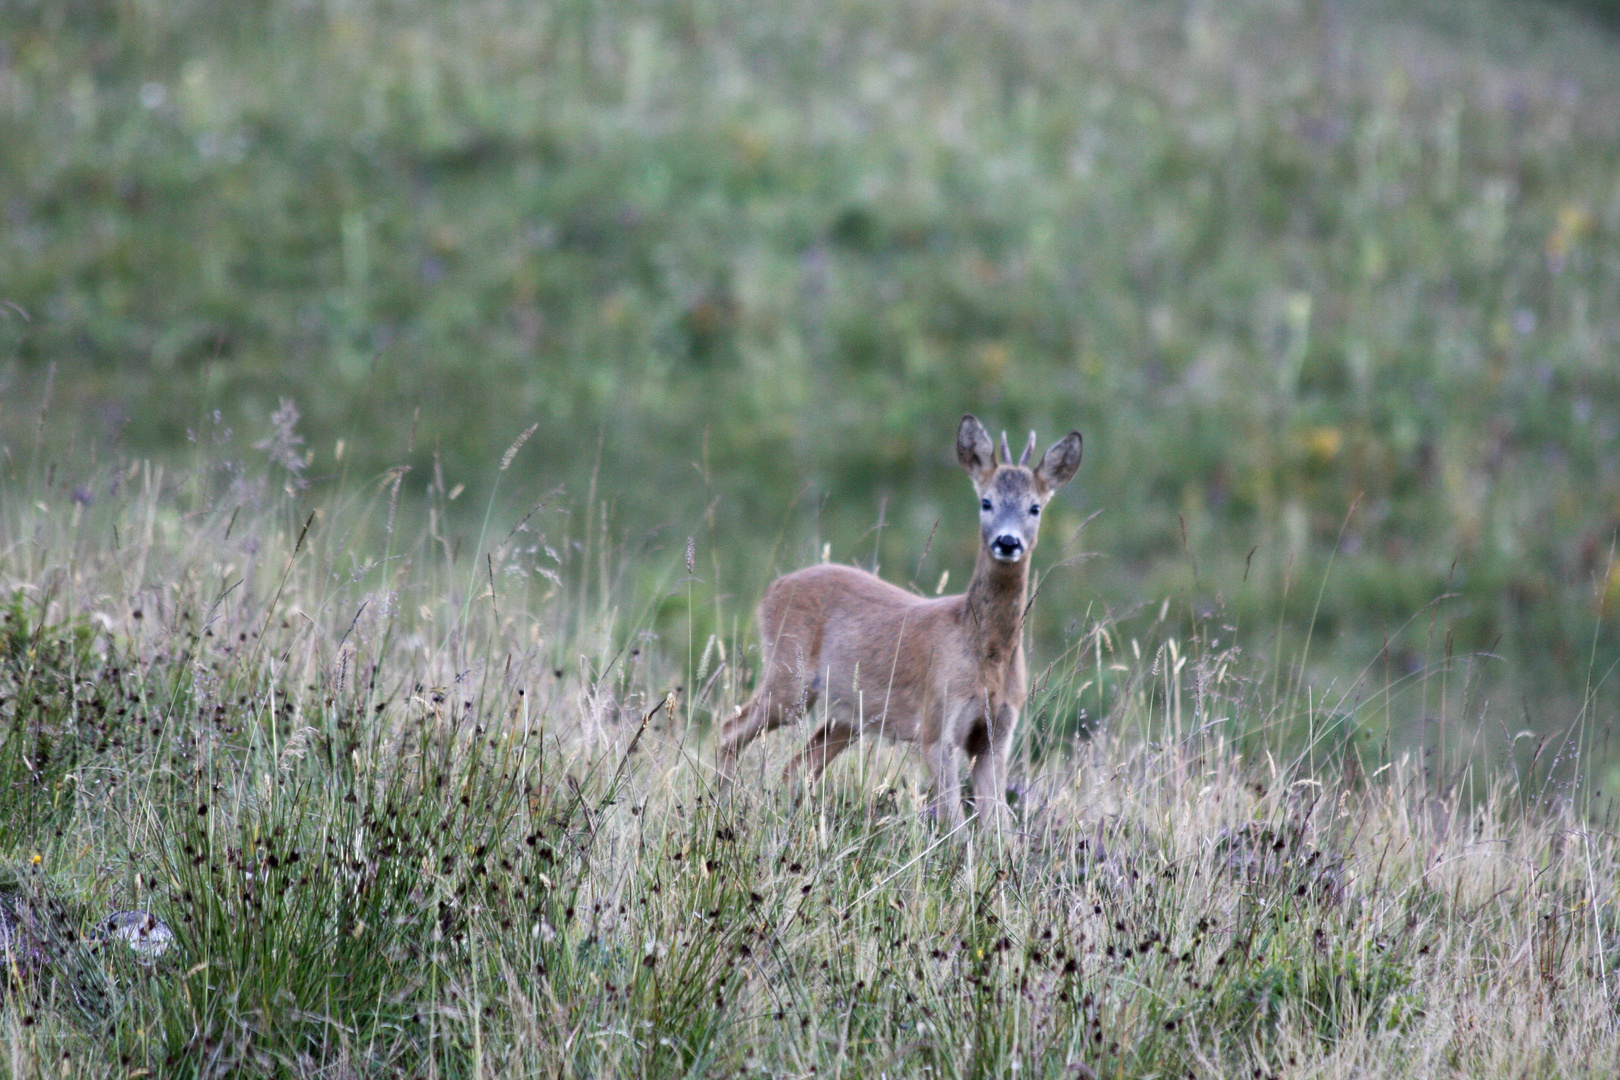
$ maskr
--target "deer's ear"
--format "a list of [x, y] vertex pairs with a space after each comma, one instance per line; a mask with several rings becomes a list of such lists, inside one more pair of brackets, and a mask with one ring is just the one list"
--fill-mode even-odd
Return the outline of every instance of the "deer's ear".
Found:
[[1082, 437], [1077, 431], [1073, 431], [1048, 449], [1035, 471], [1035, 480], [1048, 492], [1053, 491], [1069, 481], [1078, 469], [1082, 455]]
[[983, 483], [995, 469], [994, 446], [987, 431], [976, 417], [968, 413], [962, 418], [956, 441], [957, 460], [969, 473], [976, 483]]

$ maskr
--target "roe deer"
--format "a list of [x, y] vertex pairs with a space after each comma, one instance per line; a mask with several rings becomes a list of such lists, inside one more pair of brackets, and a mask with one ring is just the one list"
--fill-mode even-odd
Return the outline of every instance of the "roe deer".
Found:
[[754, 695], [723, 728], [719, 738], [718, 771], [729, 778], [739, 752], [758, 735], [799, 719], [824, 697], [828, 718], [786, 768], [783, 782], [791, 784], [807, 765], [813, 781], [862, 732], [872, 732], [919, 744], [933, 777], [933, 814], [953, 827], [962, 821], [957, 752], [971, 755], [975, 809], [982, 814], [1005, 807], [1006, 758], [1027, 687], [1022, 634], [1028, 599], [1029, 568], [1043, 505], [1077, 472], [1083, 439], [1073, 431], [1051, 447], [1032, 470], [1027, 464], [1037, 442], [1034, 431], [1018, 463], [1013, 465], [1004, 432], [998, 454], [984, 426], [968, 414], [960, 423], [955, 454], [971, 477], [980, 500], [980, 546], [966, 593], [934, 599], [912, 594], [855, 567], [819, 564], [780, 577], [767, 588], [756, 617], [764, 653], [761, 681]]

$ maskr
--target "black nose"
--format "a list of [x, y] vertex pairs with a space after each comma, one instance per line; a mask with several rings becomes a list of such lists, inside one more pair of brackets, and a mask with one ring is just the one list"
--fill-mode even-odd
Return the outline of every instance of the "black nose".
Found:
[[1009, 534], [1005, 534], [996, 538], [992, 543], [992, 553], [1001, 558], [1015, 558], [1022, 550], [1024, 545], [1020, 538]]

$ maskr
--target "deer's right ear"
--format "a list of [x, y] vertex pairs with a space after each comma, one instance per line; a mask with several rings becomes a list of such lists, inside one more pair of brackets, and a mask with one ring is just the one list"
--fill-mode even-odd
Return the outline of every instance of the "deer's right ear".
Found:
[[969, 473], [977, 485], [983, 483], [995, 471], [994, 446], [987, 431], [974, 415], [968, 414], [963, 417], [958, 431], [956, 449], [958, 461]]

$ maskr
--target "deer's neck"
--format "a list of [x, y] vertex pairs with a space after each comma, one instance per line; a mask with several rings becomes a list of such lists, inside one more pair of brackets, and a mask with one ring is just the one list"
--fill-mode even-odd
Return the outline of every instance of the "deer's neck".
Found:
[[980, 656], [993, 662], [1007, 660], [1021, 648], [1023, 619], [1027, 600], [1029, 558], [1011, 565], [994, 560], [982, 546], [965, 597], [966, 620], [976, 640]]

